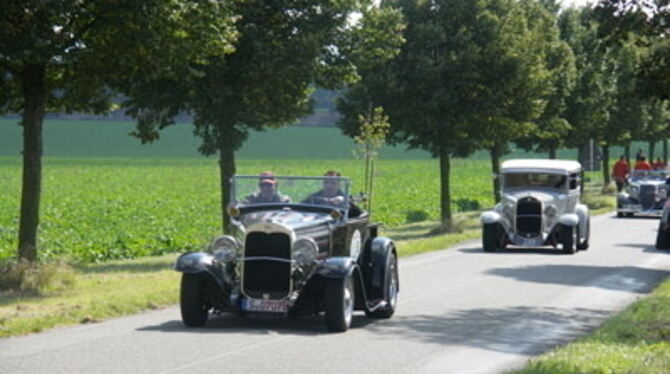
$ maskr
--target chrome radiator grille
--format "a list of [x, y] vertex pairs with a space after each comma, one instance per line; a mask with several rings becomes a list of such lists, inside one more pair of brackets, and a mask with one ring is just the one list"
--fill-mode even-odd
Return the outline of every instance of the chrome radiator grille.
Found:
[[290, 239], [288, 235], [280, 233], [249, 233], [246, 238], [244, 254], [245, 258], [242, 271], [243, 281], [242, 279], [243, 292], [248, 296], [254, 298], [261, 298], [278, 299], [287, 296], [290, 290], [291, 265], [290, 261], [291, 257]]
[[519, 200], [517, 204], [516, 219], [516, 230], [518, 235], [526, 237], [535, 237], [541, 235], [542, 225], [542, 205], [540, 201], [530, 196], [529, 197], [525, 197]]

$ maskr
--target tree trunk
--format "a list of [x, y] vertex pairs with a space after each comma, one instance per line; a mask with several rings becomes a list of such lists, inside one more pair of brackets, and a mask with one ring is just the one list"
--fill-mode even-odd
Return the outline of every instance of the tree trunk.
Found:
[[609, 152], [609, 147], [608, 145], [604, 145], [603, 147], [602, 145], [602, 166], [603, 178], [604, 186], [608, 186], [610, 182], [610, 176], [609, 161], [610, 157]]
[[493, 177], [493, 188], [494, 200], [497, 204], [500, 200], [500, 151], [499, 147], [495, 146], [490, 149], [491, 161], [491, 166]]
[[665, 139], [662, 141], [663, 151], [663, 161], [666, 165], [668, 161], [668, 141], [669, 140]]
[[231, 179], [236, 173], [235, 163], [234, 148], [226, 143], [233, 143], [231, 142], [227, 142], [226, 139], [222, 139], [219, 143], [219, 160], [221, 184], [221, 197], [222, 219], [222, 232], [226, 233], [230, 232], [230, 217], [228, 213], [227, 208], [231, 202], [232, 183]]
[[624, 146], [624, 155], [627, 163], [630, 165], [630, 144]]
[[655, 141], [649, 141], [649, 150], [648, 155], [646, 160], [651, 163], [653, 163], [655, 150]]
[[440, 198], [441, 216], [441, 221], [442, 225], [446, 230], [450, 231], [452, 227], [451, 199], [450, 194], [450, 156], [448, 151], [444, 148], [440, 150], [440, 190], [441, 194]]
[[39, 223], [39, 212], [41, 192], [41, 177], [42, 165], [41, 160], [43, 148], [42, 143], [42, 128], [46, 102], [46, 69], [44, 65], [32, 65], [25, 67], [22, 76], [24, 103], [24, 109], [22, 118], [23, 136], [23, 171], [18, 246], [18, 258], [33, 262], [37, 260], [37, 235]]
[[549, 150], [549, 154], [548, 155], [549, 159], [556, 159], [557, 157], [557, 148], [552, 146]]

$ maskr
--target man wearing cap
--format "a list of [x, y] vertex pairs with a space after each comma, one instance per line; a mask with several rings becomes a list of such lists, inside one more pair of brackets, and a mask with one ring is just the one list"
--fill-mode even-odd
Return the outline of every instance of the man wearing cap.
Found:
[[[339, 178], [341, 175], [339, 172], [330, 170], [324, 174], [323, 184], [323, 188], [307, 197], [302, 203], [321, 205], [329, 205], [344, 208], [345, 198], [344, 193], [340, 188], [340, 182]], [[363, 211], [353, 203], [349, 202], [350, 216], [359, 216]]]
[[282, 194], [277, 190], [277, 180], [276, 180], [273, 172], [269, 171], [265, 171], [260, 174], [259, 185], [259, 191], [249, 195], [245, 199], [245, 204], [264, 203], [291, 203], [291, 198]]

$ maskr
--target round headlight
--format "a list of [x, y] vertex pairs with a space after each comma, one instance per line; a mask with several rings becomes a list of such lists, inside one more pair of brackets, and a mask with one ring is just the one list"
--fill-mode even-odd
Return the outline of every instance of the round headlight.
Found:
[[237, 240], [233, 236], [225, 235], [214, 240], [211, 246], [211, 250], [215, 258], [220, 261], [225, 262], [231, 262], [235, 260], [237, 256], [237, 253], [241, 246]]
[[294, 243], [292, 253], [292, 257], [298, 264], [303, 265], [313, 264], [316, 260], [318, 252], [318, 246], [312, 238], [304, 237], [305, 238], [300, 238]]
[[557, 208], [555, 205], [551, 204], [547, 204], [545, 207], [544, 212], [546, 215], [551, 217], [555, 216], [557, 212]]

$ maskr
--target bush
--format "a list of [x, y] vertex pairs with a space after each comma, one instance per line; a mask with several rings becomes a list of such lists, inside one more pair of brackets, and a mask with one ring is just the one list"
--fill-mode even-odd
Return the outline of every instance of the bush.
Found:
[[0, 290], [20, 291], [20, 292], [41, 294], [52, 291], [58, 291], [70, 288], [75, 285], [76, 279], [73, 269], [69, 265], [56, 263], [42, 264], [31, 263], [26, 261], [6, 261], [0, 265]]
[[478, 200], [467, 198], [459, 198], [454, 201], [454, 202], [457, 207], [458, 211], [462, 212], [478, 210], [480, 209], [480, 203]]
[[426, 211], [420, 210], [413, 210], [411, 211], [407, 211], [406, 214], [406, 223], [411, 223], [420, 222], [428, 220], [429, 216], [429, 215]]

